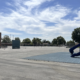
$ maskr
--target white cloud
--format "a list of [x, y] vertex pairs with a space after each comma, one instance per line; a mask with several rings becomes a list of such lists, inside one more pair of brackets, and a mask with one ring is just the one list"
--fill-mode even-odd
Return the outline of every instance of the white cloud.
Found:
[[46, 1], [52, 1], [50, 0], [27, 0], [29, 1], [25, 1], [24, 4], [24, 5], [28, 6], [29, 9], [31, 9], [35, 7], [36, 6], [38, 6], [42, 3]]
[[77, 14], [77, 17], [74, 18], [75, 20], [80, 21], [80, 11], [76, 11], [75, 13]]
[[[41, 20], [50, 21], [50, 22], [56, 22], [59, 21], [62, 18], [67, 15], [70, 11], [70, 10], [64, 7], [59, 5], [57, 5], [53, 7], [50, 7], [42, 11], [42, 12], [40, 12], [40, 14], [36, 15], [39, 16], [38, 18]], [[40, 16], [39, 16], [40, 15]]]
[[[52, 40], [53, 38], [57, 38], [56, 37], [61, 35], [61, 36], [65, 37], [66, 41], [67, 39], [67, 37], [71, 37], [71, 32], [75, 29], [73, 28], [79, 27], [80, 24], [80, 11], [78, 11], [77, 15], [79, 15], [72, 20], [67, 19], [67, 20], [63, 19], [63, 17], [64, 17], [70, 13], [71, 11], [71, 9], [69, 9], [66, 7], [60, 5], [52, 6], [54, 7], [49, 7], [39, 12], [39, 10], [37, 10], [39, 8], [37, 8], [35, 13], [34, 12], [34, 16], [31, 12], [32, 8], [40, 6], [40, 4], [41, 4], [46, 1], [51, 1], [49, 0], [27, 0], [29, 1], [22, 0], [24, 1], [20, 0], [15, 0], [15, 3], [14, 8], [15, 6], [17, 11], [13, 10], [12, 11], [11, 9], [12, 13], [6, 16], [4, 16], [1, 12], [0, 15], [0, 31], [4, 33], [5, 34], [15, 34], [20, 35], [18, 34], [22, 35], [21, 34], [17, 32], [18, 33], [13, 32], [9, 32], [5, 31], [5, 28], [8, 28], [18, 30], [23, 31], [29, 34], [41, 34], [41, 36], [39, 36], [40, 38], [45, 39]], [[56, 24], [52, 26], [48, 26], [48, 24], [46, 27], [46, 23], [42, 21], [47, 21], [51, 22], [56, 23]], [[7, 4], [9, 5], [8, 2]], [[77, 21], [78, 19], [79, 21]], [[22, 4], [24, 5], [21, 5]], [[26, 6], [28, 7], [25, 7]]]

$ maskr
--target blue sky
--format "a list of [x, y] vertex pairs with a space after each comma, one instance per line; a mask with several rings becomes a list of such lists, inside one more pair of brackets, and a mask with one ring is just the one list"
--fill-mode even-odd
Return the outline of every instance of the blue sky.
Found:
[[52, 39], [56, 38], [56, 37], [60, 36], [64, 37], [66, 41], [71, 40], [71, 34], [74, 29], [80, 27], [80, 0], [0, 0], [0, 32], [2, 32], [2, 36], [7, 35], [11, 35], [11, 39], [13, 39], [13, 34], [15, 38], [16, 37], [20, 37], [21, 41], [22, 40], [26, 38], [30, 38], [31, 40], [35, 37], [41, 38], [42, 40], [44, 39], [52, 41]]

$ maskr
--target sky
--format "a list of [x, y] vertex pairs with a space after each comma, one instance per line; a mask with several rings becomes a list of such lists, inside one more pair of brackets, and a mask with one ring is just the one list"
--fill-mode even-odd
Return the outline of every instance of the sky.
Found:
[[74, 31], [74, 29], [80, 27], [80, 0], [0, 0], [0, 31], [2, 34], [2, 38], [5, 34], [6, 35], [10, 36], [11, 39], [15, 39], [13, 38], [18, 37], [22, 40], [21, 41], [26, 38], [30, 38], [31, 40], [35, 37], [36, 38], [41, 38], [43, 40], [45, 39], [51, 41], [55, 38], [58, 38], [56, 37], [60, 36], [64, 37], [66, 41], [72, 40], [71, 37], [72, 31]]

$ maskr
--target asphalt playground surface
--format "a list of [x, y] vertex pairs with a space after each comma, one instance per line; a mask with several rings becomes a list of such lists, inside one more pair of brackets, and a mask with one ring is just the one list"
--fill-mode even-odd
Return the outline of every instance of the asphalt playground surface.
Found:
[[[49, 46], [41, 47], [42, 46], [38, 47], [32, 47], [30, 46], [22, 47], [22, 45], [20, 49], [12, 49], [12, 47], [2, 48], [0, 50], [0, 80], [80, 80], [80, 56], [74, 58], [70, 57], [69, 48], [64, 47], [66, 46], [60, 47], [47, 47]], [[78, 48], [73, 52], [77, 53], [79, 50]]]
[[68, 52], [59, 52], [55, 53], [52, 53], [41, 55], [34, 56], [25, 58], [23, 59], [34, 60], [39, 60], [42, 61], [40, 60], [45, 61], [58, 62], [71, 63], [80, 64], [80, 56], [70, 57], [70, 53]]

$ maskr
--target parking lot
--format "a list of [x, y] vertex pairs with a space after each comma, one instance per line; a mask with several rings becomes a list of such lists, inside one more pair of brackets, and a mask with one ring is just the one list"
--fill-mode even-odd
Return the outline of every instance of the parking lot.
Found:
[[[48, 46], [43, 47], [39, 46], [41, 47], [36, 47], [30, 46], [22, 47], [22, 45], [20, 49], [12, 49], [12, 47], [2, 48], [0, 50], [0, 80], [80, 80], [80, 64], [65, 63], [61, 62], [56, 62], [52, 61], [54, 62], [46, 61], [33, 60], [23, 59], [26, 57], [30, 57], [34, 56], [47, 54], [59, 52], [69, 52], [69, 48], [63, 47], [46, 47]], [[78, 52], [79, 51], [78, 47], [75, 51], [76, 52]]]

